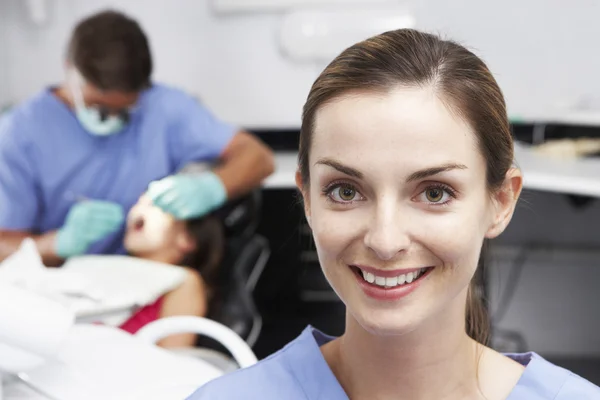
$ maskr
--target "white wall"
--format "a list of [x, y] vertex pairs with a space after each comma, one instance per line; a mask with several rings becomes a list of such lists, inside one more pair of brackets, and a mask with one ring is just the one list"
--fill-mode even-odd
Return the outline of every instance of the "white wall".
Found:
[[[0, 51], [0, 110], [6, 102], [8, 102], [10, 96], [9, 92], [7, 75], [8, 71], [8, 55], [6, 51]], [[0, 3], [0, 49], [6, 49], [6, 42], [7, 40], [6, 29], [7, 14], [4, 12], [6, 7], [3, 3]]]
[[46, 85], [60, 80], [63, 74], [62, 61], [65, 46], [72, 24], [81, 16], [109, 5], [114, 5], [138, 18], [150, 37], [156, 64], [155, 79], [182, 87], [198, 95], [221, 117], [248, 126], [267, 126], [284, 127], [296, 125], [301, 107], [311, 81], [316, 77], [317, 70], [311, 66], [294, 66], [280, 56], [275, 35], [278, 19], [277, 15], [242, 16], [217, 19], [213, 14], [208, 1], [182, 0], [171, 2], [164, 0], [79, 1], [71, 0], [49, 0], [53, 8], [51, 20], [47, 27], [34, 28], [26, 21], [23, 3], [19, 0], [2, 0], [8, 2], [8, 19], [9, 41], [7, 50], [10, 60], [8, 67], [11, 97], [16, 100], [22, 100]]
[[[278, 13], [258, 14], [215, 15], [209, 0], [118, 0], [48, 0], [51, 10], [51, 19], [45, 27], [35, 27], [27, 21], [22, 0], [2, 0], [5, 12], [8, 42], [4, 52], [9, 61], [7, 66], [10, 98], [20, 100], [62, 77], [62, 55], [71, 26], [80, 16], [109, 5], [114, 5], [130, 13], [141, 21], [151, 39], [157, 66], [155, 78], [180, 86], [201, 96], [214, 111], [224, 118], [249, 127], [294, 127], [298, 125], [301, 108], [309, 87], [321, 68], [314, 65], [296, 65], [282, 56], [278, 48], [278, 28], [281, 17]], [[600, 3], [593, 0], [575, 0], [567, 4], [561, 0], [510, 0], [491, 2], [476, 0], [409, 0], [404, 3], [412, 10], [419, 28], [439, 32], [467, 43], [487, 60], [507, 95], [510, 110], [516, 115], [553, 107], [557, 104], [600, 93], [600, 79], [596, 79], [600, 66], [600, 52], [596, 51], [600, 30], [597, 18], [600, 13]]]

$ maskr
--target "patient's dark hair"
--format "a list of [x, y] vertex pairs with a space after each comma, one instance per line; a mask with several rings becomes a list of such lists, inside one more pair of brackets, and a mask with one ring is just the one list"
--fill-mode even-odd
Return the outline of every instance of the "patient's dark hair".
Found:
[[119, 12], [108, 10], [93, 15], [79, 22], [74, 29], [68, 47], [67, 58], [88, 82], [102, 90], [113, 90], [127, 92], [137, 92], [149, 86], [153, 65], [148, 39], [138, 23], [134, 20]]
[[196, 244], [196, 249], [192, 252], [187, 254], [180, 264], [196, 270], [201, 274], [203, 279], [209, 288], [214, 287], [217, 281], [219, 268], [223, 258], [225, 242], [225, 237], [223, 223], [218, 217], [211, 215], [205, 217], [187, 221], [187, 227], [188, 233], [194, 240]]
[[[344, 95], [361, 93], [386, 93], [397, 88], [408, 87], [429, 87], [450, 110], [469, 124], [476, 137], [478, 148], [486, 163], [486, 180], [488, 191], [492, 194], [500, 188], [513, 161], [513, 141], [503, 95], [496, 81], [483, 61], [470, 51], [455, 42], [442, 39], [434, 35], [408, 29], [401, 29], [384, 33], [354, 45], [344, 51], [329, 64], [313, 84], [303, 110], [299, 149], [299, 169], [305, 189], [310, 184], [309, 167], [309, 156], [313, 139], [316, 116], [321, 108]], [[479, 343], [487, 344], [489, 336], [489, 325], [485, 306], [478, 290], [484, 256], [482, 251], [479, 264], [479, 271], [475, 276], [469, 289], [466, 307], [466, 332]]]

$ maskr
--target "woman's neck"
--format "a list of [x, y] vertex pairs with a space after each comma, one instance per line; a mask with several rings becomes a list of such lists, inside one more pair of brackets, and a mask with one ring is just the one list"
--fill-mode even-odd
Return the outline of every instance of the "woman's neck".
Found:
[[445, 323], [438, 320], [430, 326], [424, 326], [415, 331], [399, 336], [381, 336], [367, 332], [351, 315], [347, 316], [346, 332], [341, 338], [324, 346], [322, 350], [329, 365], [351, 399], [386, 400], [454, 399], [479, 398], [477, 377], [478, 353], [482, 348], [466, 335], [464, 325], [464, 311], [462, 311], [462, 323], [457, 323], [457, 318], [446, 315], [442, 317]]

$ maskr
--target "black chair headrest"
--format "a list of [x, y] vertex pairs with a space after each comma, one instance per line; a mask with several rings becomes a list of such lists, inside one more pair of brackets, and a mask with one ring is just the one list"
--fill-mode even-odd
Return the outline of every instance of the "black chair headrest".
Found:
[[230, 237], [249, 236], [255, 232], [259, 222], [260, 217], [261, 195], [260, 189], [256, 189], [248, 194], [240, 198], [230, 201], [220, 208], [215, 213], [223, 222], [226, 237]]

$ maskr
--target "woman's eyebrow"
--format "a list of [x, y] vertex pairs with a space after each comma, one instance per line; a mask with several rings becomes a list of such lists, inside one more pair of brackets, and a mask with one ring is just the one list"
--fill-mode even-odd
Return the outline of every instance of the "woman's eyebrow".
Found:
[[[426, 168], [412, 173], [407, 179], [407, 183], [423, 179], [448, 171], [456, 169], [467, 169], [466, 165], [454, 163], [449, 163], [438, 166]], [[333, 168], [340, 172], [358, 179], [362, 179], [364, 175], [360, 171], [329, 158], [324, 158], [317, 161], [314, 165], [325, 165]]]
[[363, 174], [359, 171], [351, 167], [346, 166], [332, 159], [325, 158], [317, 161], [314, 165], [325, 165], [333, 168], [347, 175], [354, 177], [358, 179], [363, 179]]
[[461, 164], [453, 163], [450, 163], [437, 166], [423, 169], [415, 172], [410, 175], [407, 179], [407, 183], [415, 181], [424, 179], [444, 172], [456, 169], [467, 169], [467, 166]]

